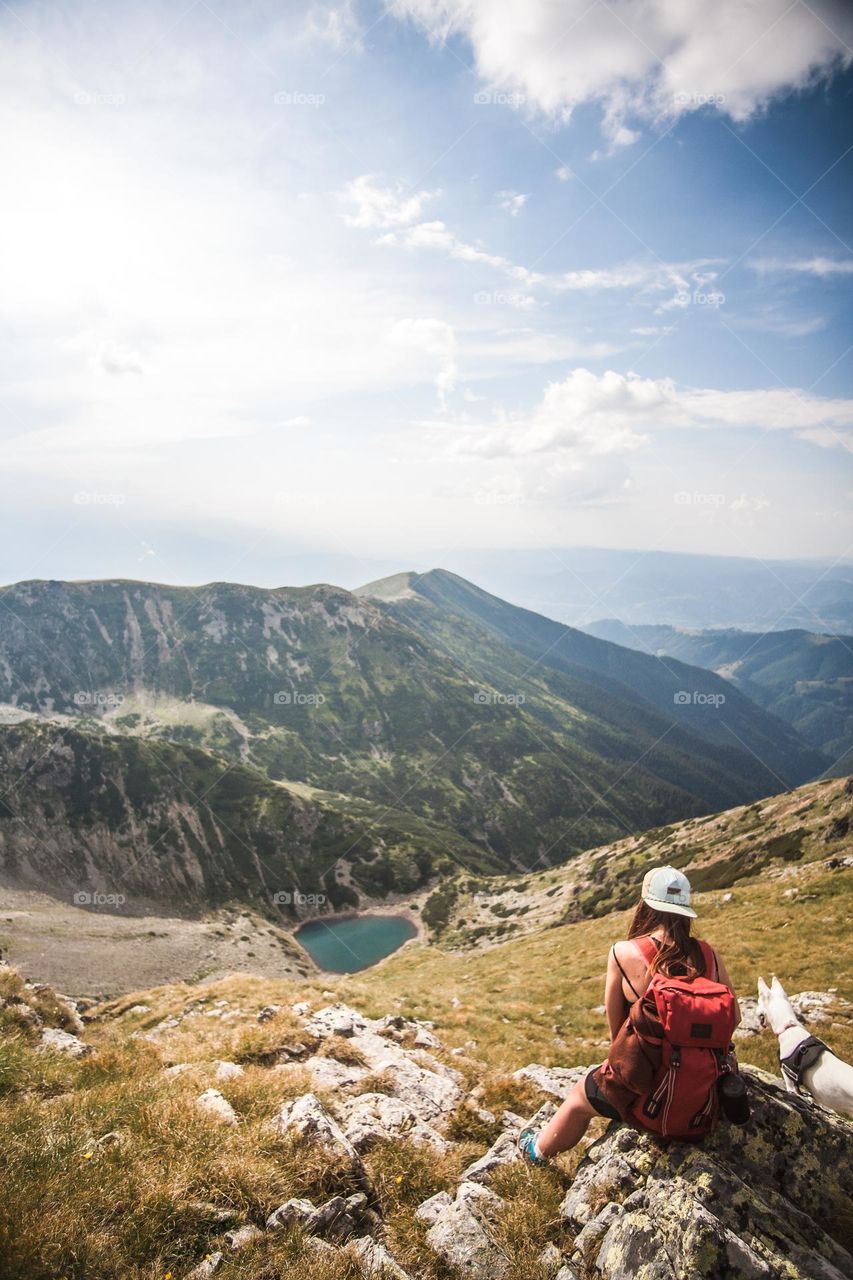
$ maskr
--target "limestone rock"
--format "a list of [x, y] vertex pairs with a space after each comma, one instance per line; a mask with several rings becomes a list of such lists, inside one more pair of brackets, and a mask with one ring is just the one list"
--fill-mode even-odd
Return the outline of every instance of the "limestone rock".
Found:
[[458, 1189], [454, 1200], [440, 1209], [427, 1233], [426, 1239], [429, 1246], [447, 1265], [457, 1268], [461, 1275], [477, 1280], [498, 1280], [509, 1275], [509, 1262], [492, 1239], [492, 1226], [495, 1215], [504, 1202], [487, 1188], [477, 1183], [463, 1182]]
[[425, 1144], [440, 1152], [446, 1151], [449, 1145], [445, 1138], [423, 1120], [409, 1107], [397, 1098], [377, 1093], [359, 1094], [344, 1106], [345, 1121], [344, 1128], [345, 1135], [358, 1152], [364, 1152], [384, 1139], [404, 1137], [416, 1143]]
[[412, 1280], [409, 1275], [392, 1256], [384, 1245], [367, 1236], [352, 1241], [352, 1248], [358, 1256], [364, 1275], [371, 1280]]
[[495, 1170], [520, 1158], [517, 1141], [521, 1129], [528, 1126], [537, 1131], [542, 1128], [556, 1111], [555, 1104], [548, 1102], [541, 1107], [530, 1120], [526, 1121], [510, 1112], [504, 1112], [505, 1128], [486, 1154], [471, 1164], [460, 1176], [460, 1181], [465, 1181], [484, 1184], [489, 1182]]
[[212, 1088], [203, 1092], [196, 1100], [196, 1104], [210, 1116], [221, 1123], [235, 1125], [239, 1119], [232, 1106], [218, 1090]]
[[366, 1183], [367, 1175], [360, 1156], [337, 1122], [313, 1093], [309, 1093], [282, 1107], [274, 1123], [278, 1131], [284, 1135], [294, 1135], [298, 1140], [321, 1146], [328, 1156], [344, 1165]]
[[263, 1233], [260, 1228], [252, 1224], [246, 1224], [225, 1233], [225, 1239], [231, 1250], [237, 1251], [254, 1243], [263, 1237]]
[[452, 1111], [462, 1098], [462, 1078], [459, 1073], [442, 1063], [426, 1051], [419, 1050], [416, 1056], [389, 1037], [387, 1033], [399, 1031], [398, 1020], [405, 1027], [410, 1021], [401, 1017], [369, 1020], [348, 1006], [338, 1003], [316, 1011], [304, 1023], [306, 1033], [322, 1040], [334, 1035], [346, 1036], [365, 1064], [361, 1067], [338, 1063], [331, 1067], [327, 1065], [335, 1059], [312, 1057], [300, 1064], [311, 1072], [319, 1089], [350, 1082], [356, 1083], [370, 1073], [386, 1075], [390, 1082], [390, 1092], [425, 1121], [431, 1121]]
[[445, 1190], [435, 1194], [420, 1205], [415, 1212], [416, 1219], [428, 1225], [432, 1225], [443, 1209], [453, 1203], [450, 1196]]
[[366, 1196], [361, 1192], [349, 1197], [334, 1196], [317, 1208], [310, 1200], [294, 1198], [282, 1205], [271, 1214], [266, 1223], [268, 1230], [279, 1229], [298, 1223], [308, 1235], [321, 1236], [331, 1242], [344, 1242], [357, 1231], [364, 1217], [367, 1204]]
[[236, 1063], [228, 1061], [219, 1061], [216, 1063], [215, 1078], [219, 1080], [227, 1080], [240, 1077], [245, 1074], [243, 1067]]
[[548, 1067], [538, 1064], [531, 1064], [513, 1073], [513, 1079], [528, 1080], [544, 1092], [563, 1100], [577, 1080], [582, 1079], [590, 1068], [586, 1067], [563, 1068], [559, 1067]]
[[48, 1051], [61, 1053], [71, 1057], [78, 1058], [89, 1055], [92, 1051], [91, 1047], [80, 1040], [78, 1036], [57, 1028], [44, 1028], [41, 1033], [41, 1038], [37, 1047], [39, 1051]]
[[750, 1067], [745, 1069], [752, 1105], [752, 1120], [743, 1128], [722, 1123], [702, 1145], [674, 1142], [664, 1145], [627, 1127], [615, 1126], [587, 1152], [561, 1210], [565, 1221], [578, 1230], [574, 1255], [582, 1260], [585, 1275], [613, 1280], [714, 1280], [719, 1276], [736, 1276], [748, 1280], [838, 1280], [853, 1275], [853, 1258], [843, 1243], [843, 1225], [853, 1191], [853, 1125], [785, 1091], [773, 1077]]

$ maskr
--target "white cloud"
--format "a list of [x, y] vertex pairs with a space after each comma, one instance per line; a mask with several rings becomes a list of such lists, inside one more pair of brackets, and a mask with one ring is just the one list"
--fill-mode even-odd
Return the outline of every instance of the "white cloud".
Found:
[[516, 217], [527, 202], [529, 198], [528, 194], [516, 192], [512, 190], [502, 190], [496, 193], [500, 208], [509, 213], [511, 217]]
[[574, 176], [573, 172], [570, 167], [561, 164], [555, 171], [555, 176], [562, 182], [569, 182]]
[[307, 11], [302, 34], [306, 39], [327, 44], [333, 49], [350, 51], [354, 49], [361, 51], [361, 40], [359, 24], [355, 14], [352, 0], [345, 0], [340, 4], [313, 3]]
[[399, 17], [414, 19], [438, 42], [457, 32], [469, 39], [482, 82], [511, 92], [548, 115], [566, 117], [581, 103], [598, 102], [603, 108], [603, 128], [613, 147], [627, 144], [636, 137], [624, 122], [631, 114], [662, 120], [710, 106], [741, 122], [778, 94], [804, 88], [850, 63], [853, 40], [853, 9], [843, 0], [812, 0], [811, 5], [780, 0], [749, 4], [741, 0], [654, 0], [632, 5], [591, 4], [583, 0], [388, 0], [388, 8]]
[[344, 220], [351, 226], [363, 228], [386, 228], [410, 225], [421, 217], [423, 206], [439, 193], [423, 191], [408, 194], [399, 182], [395, 187], [379, 186], [374, 175], [364, 174], [350, 181], [337, 196], [342, 203], [354, 206], [354, 212], [344, 213]]
[[853, 275], [853, 259], [835, 259], [817, 255], [809, 258], [791, 260], [769, 259], [756, 260], [750, 264], [757, 272], [764, 274], [789, 272], [814, 275], [819, 278]]
[[727, 427], [792, 431], [811, 442], [826, 447], [846, 446], [853, 423], [853, 400], [819, 398], [801, 390], [765, 389], [743, 391], [679, 388], [671, 378], [652, 379], [609, 371], [599, 375], [583, 367], [574, 369], [563, 381], [549, 384], [535, 409], [465, 431], [453, 447], [460, 452], [493, 458], [570, 454], [578, 462], [599, 455], [632, 451], [647, 443], [656, 429]]
[[479, 245], [469, 243], [459, 238], [442, 222], [438, 220], [387, 233], [380, 238], [380, 243], [416, 250], [421, 249], [439, 250], [455, 260], [486, 265], [530, 286], [542, 282], [545, 278], [542, 274], [530, 271], [506, 258], [489, 252]]
[[[397, 224], [409, 223], [387, 231], [378, 238], [378, 243], [413, 251], [422, 250], [440, 251], [451, 259], [489, 267], [530, 288], [538, 286], [555, 293], [582, 291], [602, 291], [634, 288], [641, 292], [657, 293], [671, 288], [674, 296], [660, 304], [659, 309], [688, 306], [694, 289], [700, 289], [715, 279], [717, 272], [708, 268], [719, 264], [716, 259], [699, 259], [689, 262], [668, 262], [657, 260], [650, 262], [624, 263], [612, 268], [591, 268], [551, 274], [531, 270], [499, 254], [492, 253], [481, 244], [468, 242], [461, 238], [442, 220], [412, 223], [397, 208], [392, 199], [386, 200], [389, 189], [382, 188], [375, 200], [365, 207], [370, 210], [368, 216], [346, 217], [351, 225], [363, 228], [394, 224], [373, 222], [375, 202], [381, 197], [382, 208], [391, 207]], [[512, 191], [500, 191], [501, 206], [514, 216], [528, 198]], [[360, 178], [347, 185], [346, 192], [358, 184], [371, 184], [371, 178]], [[535, 300], [531, 298], [525, 305], [532, 305]]]

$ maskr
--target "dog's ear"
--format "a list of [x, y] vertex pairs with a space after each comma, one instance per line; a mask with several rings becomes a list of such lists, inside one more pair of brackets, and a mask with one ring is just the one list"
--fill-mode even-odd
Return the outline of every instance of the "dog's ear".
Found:
[[784, 988], [778, 978], [774, 975], [772, 979], [771, 990], [772, 994], [787, 998]]
[[770, 996], [770, 989], [767, 985], [762, 976], [759, 976], [757, 983], [759, 1003], [764, 1003]]

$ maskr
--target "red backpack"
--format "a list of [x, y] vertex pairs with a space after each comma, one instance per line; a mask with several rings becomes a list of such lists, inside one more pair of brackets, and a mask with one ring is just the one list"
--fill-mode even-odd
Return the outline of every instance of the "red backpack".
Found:
[[[635, 1099], [629, 1111], [629, 1118], [639, 1127], [662, 1136], [698, 1141], [712, 1130], [719, 1115], [717, 1081], [728, 1068], [727, 1056], [736, 1022], [736, 999], [728, 987], [707, 977], [671, 977], [657, 971], [638, 1004], [652, 1024], [659, 1023], [663, 1034], [659, 1037], [640, 1032], [642, 1040], [661, 1049], [661, 1060], [648, 1090]], [[700, 941], [706, 974], [717, 974], [715, 953], [707, 943]], [[656, 948], [652, 938], [636, 938], [647, 964], [651, 964]]]

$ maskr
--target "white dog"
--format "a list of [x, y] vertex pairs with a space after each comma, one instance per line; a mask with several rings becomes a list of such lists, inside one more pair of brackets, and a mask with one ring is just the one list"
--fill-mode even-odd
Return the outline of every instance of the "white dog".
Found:
[[798, 1091], [798, 1085], [802, 1085], [820, 1105], [853, 1118], [853, 1067], [842, 1061], [812, 1036], [800, 1022], [779, 980], [774, 976], [770, 988], [760, 976], [758, 982], [758, 1005], [760, 1015], [770, 1026], [779, 1039], [779, 1049], [783, 1078], [789, 1091]]

